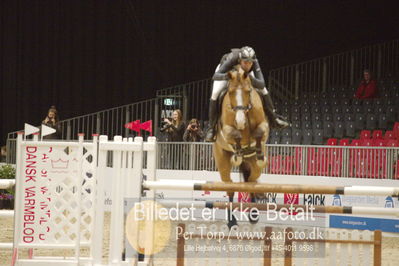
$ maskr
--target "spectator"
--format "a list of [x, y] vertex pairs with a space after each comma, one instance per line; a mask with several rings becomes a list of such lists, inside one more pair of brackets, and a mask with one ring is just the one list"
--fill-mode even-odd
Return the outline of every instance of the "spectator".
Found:
[[6, 146], [2, 146], [0, 152], [0, 162], [6, 162], [7, 150]]
[[59, 121], [58, 115], [55, 106], [51, 106], [46, 117], [42, 122], [42, 124], [52, 128], [56, 130], [56, 132], [54, 133], [43, 137], [43, 139], [58, 139], [61, 131]]
[[183, 136], [183, 140], [187, 142], [201, 142], [203, 139], [204, 135], [200, 127], [199, 123], [197, 119], [194, 118], [190, 120], [189, 124], [186, 129]]
[[175, 142], [183, 141], [183, 136], [185, 128], [185, 124], [182, 120], [182, 115], [181, 110], [177, 109], [173, 111], [172, 117], [171, 119], [167, 118], [165, 118], [163, 122], [164, 124], [163, 129], [162, 127], [161, 132], [166, 132], [168, 135], [168, 141]]
[[360, 83], [355, 95], [355, 98], [362, 99], [368, 99], [377, 97], [377, 87], [376, 80], [372, 79], [371, 76], [370, 71], [366, 69], [365, 71], [364, 69], [364, 78]]

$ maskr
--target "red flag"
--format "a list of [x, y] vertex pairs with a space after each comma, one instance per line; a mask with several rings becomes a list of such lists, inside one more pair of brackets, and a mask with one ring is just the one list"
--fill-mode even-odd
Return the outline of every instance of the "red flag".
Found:
[[150, 133], [152, 137], [152, 120], [149, 120], [140, 124], [140, 129], [150, 132]]
[[137, 121], [133, 121], [124, 125], [126, 129], [127, 128], [131, 130], [138, 132], [140, 132], [140, 120], [135, 120]]

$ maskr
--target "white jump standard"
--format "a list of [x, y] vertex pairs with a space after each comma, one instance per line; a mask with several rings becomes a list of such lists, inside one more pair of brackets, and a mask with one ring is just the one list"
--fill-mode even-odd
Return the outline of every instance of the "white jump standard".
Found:
[[181, 182], [180, 180], [163, 180], [159, 181], [143, 181], [143, 188], [149, 190], [184, 190], [215, 191], [238, 192], [261, 193], [265, 193], [269, 192], [276, 193], [295, 193], [318, 194], [356, 195], [379, 196], [386, 196], [399, 197], [399, 187], [386, 187], [364, 186], [323, 186], [301, 185], [279, 184], [269, 184], [241, 182], [233, 183], [194, 181]]

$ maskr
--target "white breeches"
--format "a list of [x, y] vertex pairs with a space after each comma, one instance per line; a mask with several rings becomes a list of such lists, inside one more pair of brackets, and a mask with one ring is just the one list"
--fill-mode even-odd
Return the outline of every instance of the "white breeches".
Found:
[[[213, 83], [212, 89], [211, 100], [217, 101], [215, 100], [217, 100], [219, 96], [221, 91], [225, 89], [228, 83], [228, 81], [226, 80], [214, 80]], [[265, 86], [261, 91], [263, 95], [267, 95], [269, 93]], [[220, 65], [221, 64], [219, 64], [216, 69], [215, 72], [219, 69]], [[254, 75], [252, 71], [250, 74], [250, 75]]]

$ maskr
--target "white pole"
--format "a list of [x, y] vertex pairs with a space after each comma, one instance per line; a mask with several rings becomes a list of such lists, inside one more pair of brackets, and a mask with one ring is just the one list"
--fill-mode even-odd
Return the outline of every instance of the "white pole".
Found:
[[18, 132], [17, 141], [16, 167], [16, 186], [15, 190], [16, 196], [15, 202], [14, 225], [14, 235], [13, 248], [14, 246], [12, 261], [12, 266], [14, 266], [16, 261], [18, 260], [18, 245], [20, 240], [20, 236], [22, 231], [21, 224], [22, 202], [24, 200], [23, 195], [24, 195], [23, 190], [23, 185], [24, 179], [23, 181], [22, 162], [22, 150], [24, 146], [23, 136], [23, 132]]
[[[117, 264], [120, 262], [121, 258], [122, 242], [120, 236], [122, 234], [122, 230], [120, 222], [123, 221], [123, 203], [122, 184], [122, 163], [121, 165], [122, 157], [122, 150], [121, 149], [117, 150], [113, 150], [113, 160], [112, 191], [112, 211], [110, 229], [110, 247], [109, 256], [111, 264]], [[122, 144], [125, 146], [129, 146], [122, 142], [122, 136], [115, 136], [114, 139], [113, 145], [106, 145], [111, 147], [114, 146], [122, 146], [118, 144]]]
[[8, 217], [6, 218], [14, 217], [14, 211], [12, 210], [0, 210], [0, 217]]
[[142, 186], [146, 189], [153, 190], [186, 190], [190, 191], [194, 190], [194, 182], [179, 182], [179, 180], [175, 180], [177, 181], [173, 182], [153, 181], [144, 181]]
[[95, 167], [96, 171], [95, 175], [97, 179], [96, 200], [96, 211], [94, 225], [94, 231], [92, 236], [93, 246], [93, 251], [94, 265], [101, 265], [102, 263], [103, 234], [104, 230], [104, 183], [105, 176], [106, 174], [107, 150], [102, 149], [102, 144], [108, 141], [108, 137], [105, 135], [101, 135], [99, 139], [98, 163], [98, 167]]
[[[143, 148], [147, 153], [147, 180], [152, 181], [156, 181], [156, 167], [157, 151], [156, 138], [151, 136], [147, 138], [147, 142], [143, 144]], [[144, 258], [146, 260], [143, 262], [149, 265], [152, 264], [153, 254], [154, 250], [155, 236], [155, 224], [153, 219], [149, 219], [146, 223], [145, 230], [146, 237], [144, 246], [145, 254], [150, 254]], [[153, 199], [152, 205], [155, 203], [155, 190], [147, 192], [146, 198]], [[151, 208], [153, 211], [152, 215], [154, 215], [155, 208]]]
[[344, 190], [344, 195], [364, 195], [383, 196], [398, 196], [399, 194], [399, 187], [387, 187], [367, 186], [353, 186], [351, 187], [345, 187]]
[[377, 215], [396, 216], [399, 217], [399, 209], [397, 208], [388, 208], [368, 207], [352, 206], [352, 214], [356, 214]]
[[[134, 151], [133, 162], [133, 164], [131, 161], [132, 152], [129, 152], [129, 158], [128, 156], [129, 164], [129, 169], [131, 173], [128, 177], [126, 186], [127, 192], [126, 196], [129, 197], [133, 198], [137, 201], [141, 195], [141, 188], [140, 186], [142, 174], [143, 156], [143, 138], [141, 137], [135, 137], [134, 140], [135, 145], [136, 145], [141, 148], [137, 151]], [[130, 167], [131, 162], [132, 163], [132, 167]], [[132, 143], [134, 142], [129, 142]]]
[[3, 179], [5, 180], [0, 180], [0, 189], [7, 189], [13, 187], [15, 184], [15, 179]]
[[80, 264], [80, 249], [81, 229], [80, 231], [81, 223], [82, 209], [81, 205], [82, 199], [83, 173], [82, 169], [83, 163], [83, 149], [84, 133], [79, 133], [78, 136], [78, 144], [79, 144], [77, 156], [78, 163], [77, 184], [76, 184], [78, 196], [77, 194], [77, 212], [74, 214], [77, 214], [77, 218], [78, 222], [75, 225], [75, 231], [77, 235], [75, 242], [75, 258], [78, 264]]
[[[129, 152], [129, 158], [128, 156], [129, 166], [129, 170], [127, 178], [126, 190], [126, 197], [130, 198], [139, 202], [141, 198], [141, 191], [143, 160], [143, 137], [134, 137], [134, 144], [141, 148], [133, 152], [133, 163], [132, 160], [132, 152]], [[131, 257], [126, 254], [126, 261], [138, 261], [138, 252], [134, 252]], [[136, 243], [131, 245], [135, 247], [139, 246], [138, 242], [140, 237], [135, 238]], [[139, 227], [137, 227], [137, 231], [134, 233], [137, 237], [139, 233]], [[129, 138], [131, 143], [132, 143], [131, 138]]]
[[[99, 216], [97, 214], [103, 210], [96, 208], [96, 201], [99, 194], [98, 185], [98, 175], [97, 171], [98, 153], [98, 134], [92, 134], [92, 143], [90, 143], [91, 149], [92, 161], [90, 166], [93, 176], [92, 175], [93, 180], [91, 180], [92, 184], [93, 184], [92, 189], [90, 194], [90, 198], [92, 202], [90, 209], [85, 211], [88, 211], [90, 216], [94, 220], [90, 224], [89, 230], [92, 235], [91, 236], [89, 241], [90, 251], [90, 258], [94, 260], [95, 258], [94, 253], [95, 247], [95, 243], [93, 235], [95, 234], [95, 227], [96, 221]], [[83, 177], [86, 178], [86, 176]]]

